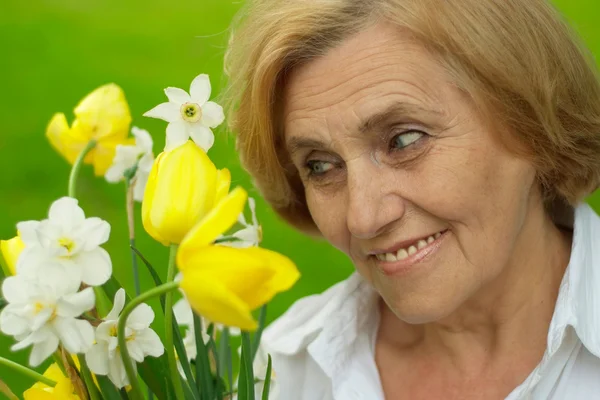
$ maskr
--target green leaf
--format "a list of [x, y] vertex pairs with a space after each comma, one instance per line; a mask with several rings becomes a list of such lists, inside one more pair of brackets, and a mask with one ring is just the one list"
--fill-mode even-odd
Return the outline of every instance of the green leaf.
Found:
[[267, 303], [261, 307], [259, 317], [259, 322], [257, 330], [254, 336], [252, 351], [252, 360], [254, 360], [259, 347], [263, 331], [265, 327], [266, 321], [267, 307]]
[[160, 383], [162, 377], [169, 376], [168, 363], [166, 354], [164, 354], [158, 358], [152, 357], [146, 357], [143, 363], [138, 363], [138, 374], [158, 399], [167, 399], [167, 395], [171, 395], [173, 399], [174, 397], [172, 385], [165, 386]]
[[268, 356], [268, 361], [266, 373], [263, 390], [262, 395], [262, 400], [268, 400], [269, 398], [270, 386], [272, 371], [271, 373], [272, 367], [272, 361], [270, 353]]
[[[252, 346], [249, 332], [241, 332], [242, 340], [242, 369], [244, 372], [246, 386], [247, 396], [246, 398], [240, 396], [239, 398], [242, 399], [255, 400], [254, 383], [253, 367], [252, 356]], [[241, 382], [238, 386], [238, 389], [241, 390]]]
[[0, 297], [0, 312], [7, 304], [8, 306], [8, 300], [7, 302], [4, 298]]
[[196, 382], [203, 397], [203, 399], [209, 400], [213, 400], [214, 396], [214, 390], [212, 376], [207, 348], [202, 337], [202, 322], [200, 317], [194, 314], [194, 328], [197, 351], [196, 362]]
[[96, 375], [96, 379], [100, 388], [101, 393], [104, 400], [120, 400], [121, 398], [119, 391], [113, 383], [109, 380], [108, 376]]
[[[113, 276], [111, 276], [107, 282], [101, 286], [101, 287], [108, 298], [112, 303], [112, 299], [114, 299], [115, 295], [119, 289], [123, 287], [117, 279]], [[126, 294], [126, 302], [129, 302], [131, 299], [127, 293]]]
[[209, 354], [211, 351], [215, 358], [216, 372], [214, 379], [214, 386], [217, 400], [223, 400], [223, 394], [225, 387], [221, 378], [222, 371], [219, 364], [219, 355], [217, 351], [216, 344], [213, 338], [212, 331], [215, 326], [211, 323], [208, 330], [208, 334], [210, 338], [208, 344]]
[[[173, 318], [173, 330], [174, 346], [184, 373], [195, 399], [199, 400], [202, 398], [196, 386], [196, 385], [188, 358], [185, 349], [179, 326], [176, 320]], [[131, 248], [144, 264], [147, 268], [154, 281], [156, 286], [162, 285], [162, 280], [152, 265], [141, 253], [138, 249], [131, 245]], [[160, 303], [164, 314], [165, 311], [165, 297], [163, 294], [160, 298]]]

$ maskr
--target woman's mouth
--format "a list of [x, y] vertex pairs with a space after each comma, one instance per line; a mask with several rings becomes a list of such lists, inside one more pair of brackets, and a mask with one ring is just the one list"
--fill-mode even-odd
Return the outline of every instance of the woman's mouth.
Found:
[[377, 259], [377, 263], [384, 273], [389, 275], [398, 273], [417, 263], [437, 250], [443, 239], [447, 236], [448, 230], [444, 230], [433, 234], [427, 237], [416, 240], [411, 243], [403, 245], [403, 247], [393, 251], [382, 252], [372, 255]]

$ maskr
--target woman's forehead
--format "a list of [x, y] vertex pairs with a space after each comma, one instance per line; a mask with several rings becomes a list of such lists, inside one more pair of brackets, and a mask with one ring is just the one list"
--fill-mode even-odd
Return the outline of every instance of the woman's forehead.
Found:
[[[448, 75], [444, 69], [426, 49], [409, 36], [383, 25], [376, 25], [346, 40], [323, 56], [305, 64], [290, 73], [284, 89], [284, 98], [283, 119], [287, 136], [297, 129], [306, 129], [305, 125], [312, 125], [317, 121], [335, 115], [352, 114], [356, 116], [352, 130], [358, 131], [386, 109], [392, 108], [414, 112], [443, 113], [443, 92], [451, 87]], [[347, 124], [354, 118], [342, 122]]]

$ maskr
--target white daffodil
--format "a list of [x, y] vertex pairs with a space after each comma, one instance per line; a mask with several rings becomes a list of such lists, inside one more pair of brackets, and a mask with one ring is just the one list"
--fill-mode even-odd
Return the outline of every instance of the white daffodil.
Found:
[[125, 172], [137, 166], [134, 178], [134, 200], [142, 202], [146, 184], [154, 161], [153, 146], [153, 141], [151, 136], [146, 130], [135, 127], [132, 127], [132, 133], [135, 138], [135, 145], [117, 145], [113, 163], [106, 173], [104, 178], [111, 183], [115, 183], [123, 181]]
[[248, 203], [251, 213], [251, 223], [248, 223], [245, 218], [243, 211], [238, 218], [238, 222], [245, 227], [231, 235], [239, 240], [234, 241], [224, 242], [223, 245], [238, 248], [243, 248], [255, 246], [258, 246], [262, 238], [262, 228], [258, 223], [256, 215], [256, 204], [254, 198], [248, 198]]
[[112, 271], [112, 264], [109, 254], [99, 246], [108, 240], [110, 231], [110, 225], [99, 218], [86, 218], [83, 210], [79, 207], [76, 198], [64, 197], [52, 203], [47, 219], [40, 221], [29, 221], [17, 223], [17, 228], [24, 243], [25, 247], [17, 262], [17, 273], [49, 282], [68, 280], [73, 286], [78, 287], [82, 282], [91, 286], [103, 285], [110, 278]]
[[210, 149], [214, 142], [214, 135], [211, 129], [220, 125], [224, 120], [223, 108], [218, 104], [209, 100], [211, 93], [211, 85], [208, 75], [200, 74], [192, 81], [189, 94], [180, 88], [169, 87], [164, 90], [169, 101], [161, 104], [146, 112], [144, 116], [161, 119], [169, 122], [166, 132], [166, 143], [165, 150], [168, 151], [185, 143], [191, 137], [194, 142], [206, 151]]
[[[113, 308], [96, 330], [96, 342], [86, 354], [86, 360], [91, 371], [98, 375], [106, 375], [119, 388], [126, 386], [129, 382], [118, 344], [117, 331], [119, 316], [125, 304], [125, 293], [124, 289], [119, 289], [115, 295]], [[128, 317], [125, 330], [128, 351], [132, 359], [137, 362], [142, 362], [146, 356], [158, 357], [163, 354], [164, 348], [158, 336], [150, 327], [154, 319], [154, 313], [150, 306], [143, 304], [139, 304]]]
[[66, 280], [53, 282], [51, 285], [40, 280], [31, 280], [21, 275], [7, 277], [2, 284], [2, 294], [9, 304], [0, 312], [0, 330], [4, 333], [15, 337], [18, 342], [11, 349], [15, 351], [33, 345], [29, 360], [29, 364], [35, 367], [39, 365], [56, 351], [60, 342], [67, 351], [73, 354], [86, 352], [92, 345], [94, 340], [94, 329], [88, 321], [76, 319], [84, 312], [93, 309], [95, 302], [93, 288], [87, 288], [79, 292], [77, 290], [79, 285], [73, 285], [73, 281]]

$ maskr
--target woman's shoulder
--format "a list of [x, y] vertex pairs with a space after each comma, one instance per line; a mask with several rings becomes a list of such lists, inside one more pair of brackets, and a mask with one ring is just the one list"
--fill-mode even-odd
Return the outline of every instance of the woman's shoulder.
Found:
[[348, 278], [334, 285], [322, 293], [304, 297], [298, 300], [281, 316], [268, 326], [263, 334], [261, 342], [270, 353], [278, 353], [282, 355], [293, 355], [306, 348], [319, 334], [334, 314], [338, 317], [340, 313], [351, 313], [353, 310], [344, 306], [349, 298], [354, 296], [358, 287], [365, 282], [355, 273]]

